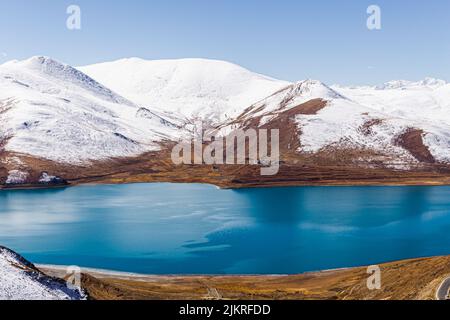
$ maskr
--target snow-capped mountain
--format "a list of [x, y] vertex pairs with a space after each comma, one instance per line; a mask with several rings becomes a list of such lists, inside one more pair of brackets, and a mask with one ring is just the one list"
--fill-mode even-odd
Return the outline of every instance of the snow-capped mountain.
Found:
[[69, 288], [67, 284], [61, 280], [52, 278], [45, 275], [37, 269], [30, 263], [16, 253], [6, 248], [0, 246], [0, 300], [81, 300], [86, 299], [85, 294], [74, 288]]
[[[305, 80], [287, 86], [279, 90], [266, 98], [259, 101], [248, 108], [236, 118], [241, 122], [249, 121], [255, 118], [261, 118], [258, 125], [261, 126], [275, 118], [279, 114], [287, 111], [309, 101], [316, 99], [331, 100], [340, 98], [346, 99], [329, 87], [317, 80]], [[236, 123], [235, 119], [232, 119], [231, 123]]]
[[34, 57], [28, 60], [9, 62], [0, 66], [0, 144], [5, 151], [20, 154], [27, 154], [61, 163], [74, 164], [82, 164], [90, 161], [129, 156], [135, 156], [147, 151], [158, 150], [158, 141], [173, 139], [180, 134], [180, 129], [170, 121], [149, 108], [141, 107], [117, 94], [76, 69], [46, 57]]
[[415, 82], [411, 81], [403, 80], [396, 80], [387, 82], [374, 88], [378, 90], [395, 89], [403, 89], [401, 90], [410, 89], [427, 89], [425, 88], [433, 89], [441, 87], [446, 85], [448, 83], [445, 81], [440, 79], [430, 78], [428, 77], [423, 80]]
[[422, 136], [423, 142], [437, 161], [449, 163], [450, 161], [450, 85], [442, 80], [428, 78], [420, 82], [398, 81], [392, 81], [385, 85], [373, 87], [353, 87], [349, 88], [341, 87], [335, 87], [336, 90], [356, 103], [363, 107], [369, 108], [377, 112], [378, 125], [372, 127], [376, 130], [381, 127], [398, 128], [395, 133], [403, 132], [406, 130], [413, 128], [422, 132]]
[[412, 120], [423, 121], [432, 121], [443, 120], [446, 124], [450, 123], [450, 115], [448, 111], [450, 107], [450, 85], [442, 80], [432, 79], [428, 78], [420, 82], [398, 81], [392, 81], [381, 86], [369, 87], [334, 87], [334, 89], [358, 103], [370, 107], [394, 117], [404, 117]]
[[[79, 180], [80, 172], [70, 166], [84, 167], [87, 171], [82, 177], [114, 177], [113, 181], [134, 181], [158, 179], [172, 181], [182, 174], [187, 182], [192, 172], [173, 173], [174, 167], [170, 160], [170, 145], [192, 135], [192, 123], [197, 120], [207, 123], [224, 136], [236, 128], [256, 128], [279, 129], [283, 162], [297, 164], [314, 156], [321, 157], [310, 161], [320, 171], [323, 166], [352, 166], [385, 170], [430, 170], [442, 174], [450, 164], [450, 85], [442, 80], [428, 78], [419, 82], [403, 81], [392, 81], [379, 86], [352, 87], [330, 86], [316, 80], [308, 80], [292, 83], [271, 79], [227, 62], [213, 60], [195, 59], [148, 61], [135, 58], [76, 68], [45, 57], [34, 57], [24, 61], [11, 61], [0, 66], [0, 182], [7, 185], [38, 183], [46, 179], [64, 186], [68, 180]], [[298, 176], [289, 177], [290, 181], [297, 180], [304, 167], [289, 170], [289, 175], [300, 172]], [[198, 180], [204, 181], [206, 172], [200, 172]]]
[[[221, 127], [221, 133], [226, 134], [235, 128], [258, 127], [270, 127], [280, 129], [282, 135], [286, 125], [276, 128], [280, 123], [277, 119], [289, 115], [288, 120], [295, 120], [299, 142], [298, 153], [314, 154], [326, 150], [359, 150], [371, 153], [364, 161], [370, 158], [380, 160], [380, 155], [389, 156], [381, 159], [389, 166], [394, 163], [413, 164], [420, 162], [450, 162], [450, 85], [440, 80], [427, 79], [420, 82], [400, 82], [382, 87], [356, 87], [348, 88], [337, 86], [329, 87], [319, 81], [309, 80], [293, 84], [258, 102], [247, 109], [239, 116]], [[316, 99], [323, 101], [323, 105], [318, 102], [314, 105], [309, 105], [307, 110], [301, 105]]]
[[289, 82], [277, 80], [252, 72], [234, 64], [223, 61], [200, 59], [163, 60], [149, 61], [137, 58], [133, 58], [92, 65], [78, 68], [80, 70], [123, 96], [140, 105], [172, 112], [190, 119], [196, 118], [216, 124], [232, 118], [238, 115], [246, 108], [255, 102], [266, 97], [288, 85]]

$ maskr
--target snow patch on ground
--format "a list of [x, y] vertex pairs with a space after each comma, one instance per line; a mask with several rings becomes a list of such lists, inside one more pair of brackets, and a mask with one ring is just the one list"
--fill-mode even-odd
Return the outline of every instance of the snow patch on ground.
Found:
[[21, 184], [25, 183], [27, 179], [29, 174], [27, 172], [23, 172], [19, 170], [12, 170], [8, 172], [8, 176], [6, 182], [6, 184], [12, 185], [17, 184]]
[[46, 172], [44, 172], [39, 179], [39, 183], [49, 183], [53, 181], [57, 178], [56, 176], [52, 176], [50, 175]]

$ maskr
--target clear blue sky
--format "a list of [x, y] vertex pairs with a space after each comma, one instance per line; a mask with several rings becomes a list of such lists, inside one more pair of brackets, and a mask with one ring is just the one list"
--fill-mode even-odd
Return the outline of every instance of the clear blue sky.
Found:
[[[127, 0], [0, 0], [0, 63], [12, 59], [23, 59], [35, 55], [46, 55], [73, 65], [82, 65], [134, 56], [150, 59], [196, 57], [219, 59], [233, 62], [252, 70], [278, 78], [292, 81], [308, 78], [318, 79], [330, 84], [372, 84], [394, 79], [405, 79], [416, 80], [429, 76], [450, 80], [450, 0], [314, 0]], [[71, 4], [80, 5], [82, 12], [82, 31], [69, 31], [66, 27], [66, 7]], [[366, 26], [367, 8], [370, 4], [378, 4], [382, 10], [382, 31], [369, 31]]]

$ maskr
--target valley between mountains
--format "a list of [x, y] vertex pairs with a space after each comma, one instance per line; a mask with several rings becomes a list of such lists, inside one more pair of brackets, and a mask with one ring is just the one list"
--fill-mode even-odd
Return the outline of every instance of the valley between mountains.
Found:
[[[431, 185], [450, 184], [450, 84], [442, 80], [428, 78], [419, 82], [393, 81], [374, 87], [355, 87], [329, 86], [317, 80], [306, 80], [293, 83], [272, 79], [227, 62], [201, 59], [166, 60], [150, 61], [134, 58], [76, 68], [46, 57], [34, 57], [23, 61], [10, 61], [0, 66], [0, 188], [50, 187], [88, 183], [183, 182], [211, 183], [224, 188], [300, 185]], [[207, 129], [215, 131], [218, 136], [226, 136], [236, 129], [280, 129], [280, 171], [274, 176], [261, 176], [259, 164], [231, 165], [174, 165], [171, 159], [172, 147], [182, 140], [191, 138], [199, 121]]]

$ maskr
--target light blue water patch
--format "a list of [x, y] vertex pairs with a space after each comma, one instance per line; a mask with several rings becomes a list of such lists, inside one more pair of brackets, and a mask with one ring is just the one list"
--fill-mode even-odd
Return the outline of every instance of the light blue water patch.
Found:
[[194, 184], [135, 184], [131, 185], [105, 185], [46, 190], [13, 190], [0, 192], [0, 244], [12, 248], [36, 263], [47, 264], [78, 265], [86, 267], [152, 274], [289, 274], [317, 270], [365, 265], [415, 257], [450, 254], [450, 187], [300, 187], [235, 190], [219, 190], [213, 186]]

